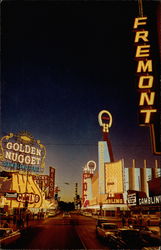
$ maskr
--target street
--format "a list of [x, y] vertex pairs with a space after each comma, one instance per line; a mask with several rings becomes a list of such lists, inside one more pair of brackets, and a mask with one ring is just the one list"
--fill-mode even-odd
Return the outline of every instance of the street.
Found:
[[71, 214], [71, 217], [67, 218], [63, 218], [62, 214], [58, 215], [58, 216], [45, 219], [29, 228], [23, 232], [21, 238], [11, 245], [6, 246], [5, 249], [110, 249], [102, 242], [96, 238], [96, 231], [95, 233], [96, 225], [96, 220], [92, 218], [74, 214]]

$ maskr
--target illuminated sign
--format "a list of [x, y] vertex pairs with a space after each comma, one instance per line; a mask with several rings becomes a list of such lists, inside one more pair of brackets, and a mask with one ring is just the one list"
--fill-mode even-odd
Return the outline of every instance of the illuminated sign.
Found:
[[114, 194], [111, 198], [111, 196], [108, 195], [110, 194], [107, 194], [103, 195], [101, 199], [103, 204], [124, 204], [124, 200], [123, 195], [122, 193], [118, 193]]
[[111, 204], [123, 204], [124, 202], [124, 200], [123, 199], [119, 199], [108, 197], [104, 203]]
[[108, 196], [112, 196], [116, 193], [123, 193], [124, 188], [123, 183], [123, 162], [122, 160], [118, 160], [120, 161], [109, 163], [105, 163], [105, 192], [110, 195]]
[[38, 184], [41, 189], [44, 187], [45, 187], [45, 188], [49, 186], [49, 176], [47, 175], [39, 175], [37, 176], [33, 176], [33, 180], [35, 180], [37, 184]]
[[110, 112], [106, 110], [101, 110], [103, 111], [99, 112], [98, 116], [98, 120], [99, 124], [102, 128], [103, 136], [103, 141], [106, 141], [108, 148], [110, 159], [111, 163], [112, 162], [114, 161], [114, 157], [113, 155], [111, 143], [108, 137], [109, 129], [112, 125], [112, 116]]
[[38, 203], [40, 200], [40, 196], [38, 194], [30, 193], [18, 193], [17, 196], [17, 201], [19, 202], [26, 203], [24, 202], [29, 201], [27, 202], [31, 204], [34, 203]]
[[161, 154], [161, 137], [158, 135], [160, 134], [158, 126], [159, 126], [159, 112], [157, 106], [158, 106], [157, 101], [157, 94], [156, 90], [158, 81], [157, 77], [154, 77], [154, 67], [152, 58], [152, 54], [151, 45], [149, 41], [149, 31], [143, 27], [147, 27], [147, 17], [137, 17], [134, 21], [134, 26], [133, 26], [135, 33], [134, 44], [135, 42], [136, 48], [135, 58], [137, 61], [137, 66], [136, 73], [138, 77], [139, 100], [138, 107], [139, 105], [139, 124], [142, 126], [150, 126], [151, 137], [152, 139], [153, 152], [156, 154]]
[[157, 204], [161, 204], [161, 194], [160, 196], [156, 196], [143, 198], [139, 198], [139, 205], [144, 205]]
[[[137, 45], [135, 58], [138, 60], [137, 69], [137, 74], [139, 74], [138, 87], [140, 90], [140, 99], [139, 103], [140, 109], [140, 114], [143, 114], [143, 124], [148, 124], [152, 122], [152, 115], [157, 112], [157, 108], [153, 108], [155, 99], [155, 92], [151, 91], [153, 87], [154, 81], [154, 76], [150, 73], [152, 73], [152, 60], [150, 59], [151, 51], [151, 47], [149, 43], [149, 31], [145, 30], [136, 30], [134, 43], [138, 44]], [[142, 26], [147, 24], [146, 19], [147, 21], [147, 17], [137, 17], [139, 18], [135, 18], [134, 25], [134, 29], [138, 29], [138, 27]]]
[[108, 149], [107, 144], [105, 141], [99, 141], [98, 144], [98, 168], [99, 172], [98, 179], [99, 179], [98, 184], [99, 185], [98, 190], [99, 190], [99, 194], [105, 194], [105, 162], [110, 162], [110, 158]]
[[54, 193], [55, 189], [54, 191], [55, 187], [55, 168], [51, 167], [50, 166], [49, 180], [49, 198], [53, 198], [54, 197]]
[[104, 142], [99, 142], [99, 152], [98, 150], [99, 156], [99, 192], [100, 194], [104, 194], [105, 193], [104, 180], [105, 180], [104, 173], [104, 163], [105, 161], [104, 156], [105, 146]]
[[92, 161], [88, 161], [83, 170], [86, 174], [87, 173], [93, 174], [96, 169], [96, 162], [91, 160]]
[[15, 192], [16, 193], [10, 192], [6, 192], [4, 196], [6, 197], [4, 198], [17, 198], [18, 194]]
[[89, 199], [91, 199], [92, 195], [92, 179], [94, 172], [96, 168], [96, 162], [91, 160], [90, 161], [89, 160], [83, 169], [83, 173], [82, 188], [82, 199], [83, 205], [85, 208], [88, 204], [89, 206]]
[[12, 187], [13, 191], [15, 190], [18, 194], [18, 196], [16, 200], [12, 200], [9, 206], [14, 208], [15, 207], [23, 208], [26, 200], [28, 203], [28, 207], [31, 208], [41, 208], [43, 204], [44, 196], [44, 194], [40, 189], [36, 183], [33, 179], [33, 176], [30, 174], [26, 175], [26, 173], [24, 174], [20, 174], [17, 172], [13, 172], [12, 175]]
[[[85, 166], [83, 169], [82, 182], [82, 202], [84, 207], [86, 207], [89, 203], [89, 198], [91, 198], [92, 194], [92, 189], [91, 191], [92, 186], [91, 182], [93, 174], [93, 169], [94, 171], [96, 167], [96, 163], [93, 161], [89, 161]], [[91, 163], [93, 164], [90, 164]]]
[[84, 172], [83, 174], [82, 187], [82, 201], [84, 205], [85, 200], [87, 200], [87, 196], [88, 188], [87, 179], [92, 177], [94, 175], [89, 173]]
[[88, 207], [89, 205], [89, 200], [85, 200], [84, 204], [83, 205], [84, 207]]
[[13, 170], [28, 171], [35, 172], [41, 172], [44, 170], [45, 162], [46, 151], [45, 147], [41, 144], [39, 140], [34, 140], [34, 138], [30, 135], [26, 133], [21, 133], [17, 135], [12, 134], [11, 132], [9, 135], [3, 137], [0, 142], [0, 158], [1, 166], [5, 168], [6, 171], [6, 169]]
[[105, 110], [103, 110], [99, 113], [98, 118], [99, 124], [102, 128], [103, 126], [103, 132], [107, 132], [105, 133], [109, 132], [109, 128], [111, 127], [112, 123], [112, 116], [109, 111]]
[[132, 194], [128, 194], [127, 199], [127, 203], [132, 206], [135, 205], [137, 205], [137, 200], [136, 193], [130, 193]]

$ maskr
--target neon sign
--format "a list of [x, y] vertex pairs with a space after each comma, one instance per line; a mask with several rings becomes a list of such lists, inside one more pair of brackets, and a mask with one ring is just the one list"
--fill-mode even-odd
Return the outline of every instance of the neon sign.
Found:
[[83, 176], [82, 185], [82, 198], [83, 206], [85, 207], [89, 205], [89, 200], [87, 199], [89, 199], [88, 195], [89, 197], [90, 188], [91, 184], [87, 181], [90, 179], [90, 181], [93, 176], [94, 172], [96, 168], [96, 162], [92, 160], [90, 160], [90, 162], [89, 160], [83, 169], [83, 174], [82, 178]]
[[132, 194], [128, 194], [127, 199], [127, 201], [128, 205], [132, 206], [136, 206], [137, 204], [137, 197], [136, 193], [130, 193]]
[[157, 150], [157, 143], [159, 146], [160, 140], [157, 142], [159, 134], [158, 129], [158, 121], [159, 117], [158, 113], [157, 102], [156, 84], [157, 80], [153, 73], [154, 71], [154, 67], [152, 57], [152, 52], [151, 45], [149, 39], [149, 31], [145, 27], [147, 26], [147, 22], [148, 18], [146, 17], [136, 17], [134, 21], [134, 26], [133, 26], [135, 33], [134, 41], [136, 48], [135, 59], [137, 60], [137, 64], [136, 73], [138, 77], [139, 102], [138, 104], [139, 108], [139, 126], [150, 126], [151, 137], [152, 141], [153, 152], [156, 154], [161, 153], [160, 145]]
[[104, 134], [105, 133], [109, 132], [109, 129], [112, 125], [112, 116], [109, 111], [105, 110], [101, 110], [103, 111], [99, 112], [98, 118], [99, 124], [103, 129]]
[[26, 133], [21, 133], [17, 135], [12, 134], [11, 132], [9, 135], [3, 137], [0, 141], [0, 162], [2, 167], [6, 169], [15, 170], [27, 171], [36, 172], [42, 172], [44, 168], [45, 164], [44, 159], [45, 161], [46, 152], [45, 148], [37, 139], [37, 141], [30, 135]]
[[50, 172], [49, 175], [50, 173], [49, 178], [49, 192], [48, 196], [51, 198], [55, 197], [54, 196], [55, 189], [54, 191], [55, 187], [55, 168], [51, 167], [50, 168]]
[[[137, 44], [135, 58], [138, 59], [137, 72], [139, 74], [138, 87], [141, 91], [140, 96], [139, 107], [140, 105], [140, 114], [144, 114], [144, 119], [143, 124], [147, 124], [151, 123], [152, 118], [152, 114], [157, 112], [157, 108], [153, 108], [155, 97], [155, 92], [151, 90], [153, 86], [154, 82], [154, 76], [150, 74], [148, 74], [152, 72], [152, 61], [153, 60], [149, 59], [151, 51], [150, 50], [149, 37], [148, 39], [149, 33], [149, 31], [145, 30], [136, 30], [134, 42], [135, 43]], [[147, 17], [136, 17], [134, 23], [134, 29], [138, 29], [138, 27], [142, 26], [147, 24], [146, 19], [147, 21]]]
[[29, 201], [27, 202], [31, 204], [34, 203], [38, 203], [40, 200], [40, 196], [38, 194], [30, 193], [18, 193], [17, 196], [17, 201], [20, 202], [26, 203], [24, 202]]
[[111, 197], [107, 197], [106, 201], [103, 203], [112, 204], [123, 204], [124, 203], [123, 199], [116, 199]]
[[88, 173], [93, 174], [96, 169], [96, 162], [91, 160], [90, 161], [89, 160], [85, 166], [83, 171], [86, 173]]
[[[23, 164], [28, 164], [35, 165], [40, 164], [41, 160], [41, 150], [34, 147], [32, 147], [29, 145], [25, 145], [17, 143], [7, 142], [6, 147], [5, 154], [5, 158], [9, 160]], [[23, 153], [25, 154], [22, 154]]]
[[103, 141], [106, 141], [107, 143], [108, 148], [109, 152], [109, 154], [111, 162], [115, 161], [114, 160], [114, 159], [111, 143], [108, 137], [109, 131], [109, 129], [112, 125], [112, 116], [110, 112], [106, 110], [103, 110], [99, 112], [98, 116], [98, 120], [99, 124], [102, 128], [103, 137]]
[[140, 198], [139, 201], [139, 205], [155, 204], [161, 204], [161, 194], [160, 196], [156, 196], [144, 198]]

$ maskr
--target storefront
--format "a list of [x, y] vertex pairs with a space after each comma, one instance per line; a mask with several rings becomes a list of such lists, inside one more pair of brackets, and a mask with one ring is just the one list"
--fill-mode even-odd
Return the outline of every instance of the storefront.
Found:
[[33, 213], [37, 213], [40, 211], [46, 211], [50, 205], [50, 201], [46, 199], [45, 193], [43, 189], [39, 184], [37, 180], [41, 178], [41, 184], [46, 188], [43, 183], [48, 186], [52, 179], [52, 189], [54, 189], [55, 181], [55, 171], [53, 176], [47, 176], [47, 183], [42, 174], [44, 170], [45, 166], [46, 149], [44, 145], [40, 143], [40, 140], [35, 140], [31, 134], [25, 132], [25, 133], [14, 134], [12, 133], [1, 138], [0, 143], [0, 165], [2, 172], [0, 172], [0, 183], [1, 187], [0, 191], [1, 209], [7, 214], [20, 214], [27, 210]]

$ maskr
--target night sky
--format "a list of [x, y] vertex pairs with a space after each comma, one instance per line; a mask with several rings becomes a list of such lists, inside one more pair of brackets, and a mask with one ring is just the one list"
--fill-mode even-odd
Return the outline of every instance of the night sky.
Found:
[[[126, 167], [131, 167], [132, 159], [136, 159], [137, 167], [142, 167], [144, 158], [148, 160], [148, 167], [154, 167], [154, 158], [159, 160], [159, 156], [154, 156], [151, 149], [149, 127], [139, 127], [138, 120], [138, 97], [134, 57], [135, 53], [133, 28], [134, 18], [138, 16], [138, 1], [132, 1], [27, 1], [16, 3], [12, 1], [2, 1], [1, 5], [2, 25], [1, 23], [2, 44], [1, 111], [1, 137], [10, 133], [17, 133], [23, 131], [27, 131], [44, 144], [47, 150], [46, 167], [44, 174], [48, 174], [48, 166], [56, 167], [56, 182], [61, 190], [60, 195], [62, 199], [73, 199], [75, 182], [79, 183], [78, 192], [81, 193], [81, 179], [82, 169], [89, 160], [98, 161], [98, 141], [102, 140], [102, 134], [98, 122], [98, 113], [105, 108], [113, 115], [113, 124], [110, 130], [110, 137], [113, 149], [115, 160], [124, 158]], [[145, 1], [143, 6], [145, 15], [149, 18], [148, 28], [151, 35], [154, 56], [158, 53], [157, 22], [159, 1]], [[68, 181], [70, 185], [64, 185]]]

